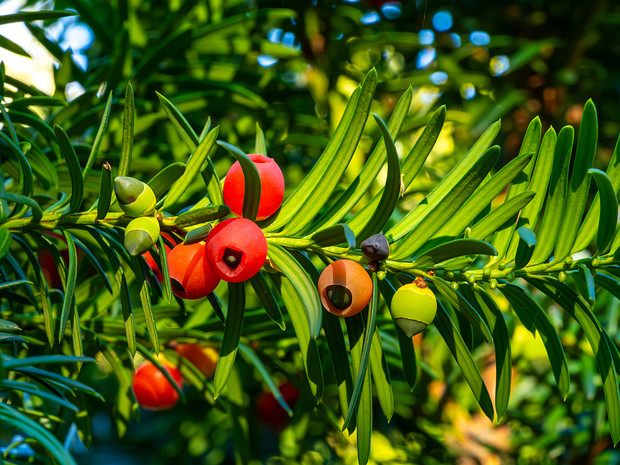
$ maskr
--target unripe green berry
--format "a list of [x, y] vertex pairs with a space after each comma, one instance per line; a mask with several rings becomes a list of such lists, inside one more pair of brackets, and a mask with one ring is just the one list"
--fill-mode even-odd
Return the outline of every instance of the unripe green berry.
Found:
[[147, 251], [157, 242], [160, 232], [159, 222], [154, 217], [140, 217], [134, 219], [127, 225], [125, 233], [124, 244], [125, 248], [132, 256], [136, 256], [142, 254]]
[[154, 211], [156, 204], [156, 197], [152, 189], [146, 184], [132, 177], [116, 177], [114, 180], [114, 190], [121, 208], [127, 215], [136, 217], [149, 215]]
[[433, 293], [426, 284], [423, 278], [417, 278], [414, 282], [400, 287], [394, 295], [391, 304], [391, 310], [392, 316], [399, 327], [408, 337], [412, 337], [426, 328], [426, 326], [432, 322], [436, 314], [437, 308], [437, 302]]

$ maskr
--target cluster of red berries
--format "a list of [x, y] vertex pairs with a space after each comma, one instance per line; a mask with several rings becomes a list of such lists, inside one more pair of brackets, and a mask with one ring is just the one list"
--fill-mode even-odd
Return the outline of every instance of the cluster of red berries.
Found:
[[[221, 280], [232, 282], [240, 282], [248, 280], [262, 268], [267, 256], [267, 241], [260, 227], [254, 222], [245, 218], [230, 218], [216, 225], [209, 233], [205, 241], [191, 244], [178, 244], [171, 250], [166, 250], [172, 290], [178, 296], [185, 299], [196, 299], [204, 297], [213, 292]], [[282, 203], [284, 192], [284, 179], [280, 169], [273, 159], [259, 154], [252, 154], [248, 156], [255, 164], [261, 178], [261, 194], [257, 220], [265, 219], [275, 213]], [[243, 173], [239, 162], [235, 162], [230, 169], [224, 181], [223, 190], [224, 201], [234, 214], [242, 216], [245, 184]], [[147, 260], [159, 279], [163, 279], [152, 258], [147, 254]]]
[[[179, 400], [179, 394], [160, 370], [151, 361], [146, 361], [138, 367], [133, 376], [133, 390], [138, 402], [142, 407], [153, 410], [162, 410], [170, 408]], [[171, 345], [178, 354], [196, 367], [206, 378], [210, 378], [214, 375], [218, 358], [217, 352], [214, 348], [202, 346], [198, 344], [178, 343]], [[178, 386], [182, 388], [182, 377], [179, 368], [166, 359], [162, 358], [162, 365]]]

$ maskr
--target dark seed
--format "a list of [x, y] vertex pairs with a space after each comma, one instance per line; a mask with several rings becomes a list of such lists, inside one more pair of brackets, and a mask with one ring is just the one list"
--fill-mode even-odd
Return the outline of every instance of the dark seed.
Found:
[[238, 250], [229, 248], [227, 247], [224, 252], [223, 259], [224, 263], [231, 269], [235, 269], [241, 264], [242, 258], [244, 254], [243, 252]]
[[330, 301], [336, 308], [340, 310], [344, 310], [350, 306], [352, 301], [352, 295], [349, 289], [341, 285], [331, 285], [326, 287], [327, 296]]
[[386, 260], [389, 256], [389, 244], [385, 236], [379, 233], [371, 236], [361, 243], [361, 250], [364, 255], [371, 260], [380, 261]]

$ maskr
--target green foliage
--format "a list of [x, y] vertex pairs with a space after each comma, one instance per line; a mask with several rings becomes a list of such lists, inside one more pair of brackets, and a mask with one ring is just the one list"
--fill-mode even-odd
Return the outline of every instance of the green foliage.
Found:
[[[40, 462], [75, 464], [64, 443], [75, 428], [86, 445], [92, 441], [91, 418], [102, 409], [112, 416], [117, 436], [131, 435], [140, 411], [130, 384], [133, 367], [143, 359], [153, 361], [170, 381], [158, 353], [179, 365], [190, 390], [177, 389], [184, 401], [210, 404], [205, 434], [216, 437], [214, 424], [233, 437], [238, 463], [249, 463], [259, 448], [250, 441], [259, 429], [246, 390], [256, 394], [263, 382], [294, 423], [279, 437], [291, 463], [298, 459], [304, 437], [339, 451], [340, 431], [356, 435], [358, 463], [384, 462], [373, 455], [380, 422], [416, 422], [415, 441], [395, 436], [393, 446], [415, 461], [444, 438], [420, 412], [439, 417], [449, 395], [434, 400], [429, 388], [435, 381], [461, 401], [462, 411], [481, 412], [494, 424], [519, 415], [519, 406], [528, 403], [512, 375], [528, 357], [516, 354], [516, 336], [523, 327], [541, 339], [551, 372], [537, 380], [558, 416], [569, 417], [564, 401], [578, 401], [602, 415], [597, 398], [603, 395], [606, 420], [588, 426], [600, 440], [620, 442], [619, 354], [616, 324], [620, 291], [617, 148], [605, 173], [598, 169], [599, 118], [593, 101], [586, 102], [573, 157], [573, 126], [544, 131], [538, 117], [529, 124], [517, 156], [498, 168], [503, 149], [493, 144], [501, 129], [493, 111], [476, 123], [479, 138], [454, 166], [444, 167], [430, 156], [446, 129], [447, 110], [443, 105], [431, 115], [412, 115], [413, 87], [404, 88], [391, 112], [379, 106], [378, 92], [394, 80], [384, 68], [355, 64], [348, 72], [362, 83], [349, 96], [333, 133], [307, 107], [315, 105], [319, 113], [339, 103], [320, 92], [338, 86], [336, 74], [321, 62], [315, 66], [329, 84], [323, 86], [319, 76], [289, 125], [282, 125], [288, 110], [271, 104], [277, 79], [243, 64], [232, 70], [230, 58], [263, 52], [294, 67], [307, 50], [255, 39], [243, 31], [296, 18], [310, 31], [316, 25], [307, 11], [267, 8], [244, 13], [236, 1], [228, 10], [215, 2], [181, 2], [154, 35], [139, 19], [144, 7], [131, 2], [101, 10], [79, 1], [69, 3], [96, 34], [99, 48], [90, 53], [105, 55], [84, 74], [54, 42], [37, 36], [62, 64], [55, 77], [59, 92], [51, 98], [3, 71], [0, 143], [0, 419], [15, 432], [26, 434]], [[196, 242], [231, 211], [223, 203], [221, 175], [232, 161], [220, 146], [240, 162], [246, 179], [244, 217], [257, 218], [261, 179], [246, 153], [275, 154], [296, 143], [318, 157], [300, 180], [289, 185], [281, 210], [260, 224], [268, 241], [268, 263], [248, 283], [221, 285], [208, 298], [186, 302], [172, 295], [163, 235], [151, 251], [164, 278], [161, 284], [143, 256], [131, 257], [122, 244], [129, 217], [121, 212], [112, 190], [112, 174], [146, 180], [157, 198], [156, 222], [176, 241]], [[374, 287], [367, 310], [342, 322], [322, 308], [317, 289], [320, 268], [343, 257], [368, 267]], [[424, 277], [438, 299], [438, 315], [424, 337], [433, 350], [420, 352], [391, 319], [390, 304], [396, 288], [416, 277]], [[177, 340], [217, 346], [220, 357], [213, 381], [171, 350]], [[381, 231], [390, 241], [390, 259], [373, 264], [358, 250], [362, 240]], [[407, 32], [353, 38], [348, 42], [354, 57], [370, 43], [411, 41]], [[54, 19], [73, 14], [67, 10], [4, 15], [0, 23]], [[87, 92], [69, 103], [60, 94], [69, 77], [81, 80]], [[298, 405], [289, 405], [277, 384], [285, 377], [302, 392]], [[280, 157], [287, 177], [294, 180], [295, 165], [289, 148]], [[485, 357], [493, 360], [495, 383], [489, 383], [480, 362]], [[190, 61], [174, 60], [181, 49], [208, 67], [194, 70]], [[207, 25], [189, 29], [187, 19], [210, 17]], [[0, 46], [24, 55], [20, 47], [3, 37]], [[353, 14], [351, 7], [338, 5], [341, 20]], [[422, 178], [436, 170], [435, 180], [425, 185]], [[583, 332], [589, 345], [585, 350], [577, 341]], [[410, 139], [412, 128], [421, 130], [415, 143]], [[97, 92], [102, 82], [110, 93]], [[385, 166], [385, 181], [376, 181]], [[29, 22], [32, 32], [44, 31]], [[546, 387], [554, 380], [557, 392]]]

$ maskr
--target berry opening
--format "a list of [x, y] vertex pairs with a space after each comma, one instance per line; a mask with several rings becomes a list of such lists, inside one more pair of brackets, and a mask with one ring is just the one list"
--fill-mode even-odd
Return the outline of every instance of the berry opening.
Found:
[[344, 310], [350, 306], [352, 301], [352, 295], [350, 290], [344, 286], [340, 285], [331, 285], [326, 287], [326, 293], [329, 300], [338, 310]]
[[242, 263], [243, 255], [244, 257], [244, 252], [232, 248], [226, 247], [222, 259], [223, 263], [231, 269], [235, 269]]
[[173, 278], [170, 278], [171, 286], [173, 290], [179, 293], [185, 294], [185, 289], [181, 283], [177, 280]]

